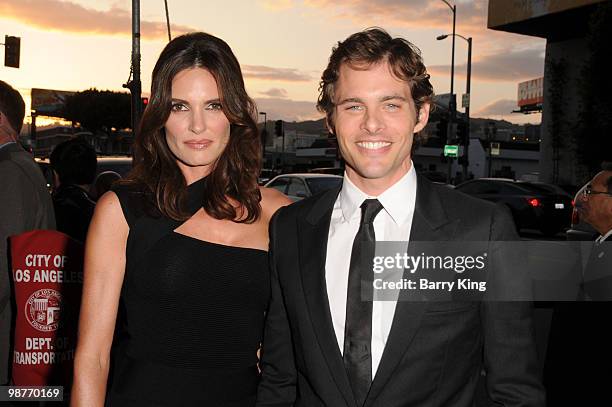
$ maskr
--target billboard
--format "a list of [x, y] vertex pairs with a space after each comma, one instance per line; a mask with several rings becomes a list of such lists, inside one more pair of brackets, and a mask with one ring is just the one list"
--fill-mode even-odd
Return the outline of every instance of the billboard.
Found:
[[521, 108], [528, 106], [542, 105], [543, 101], [543, 77], [538, 78], [519, 83], [518, 86], [518, 106]]
[[63, 118], [63, 111], [65, 104], [66, 98], [74, 94], [75, 92], [47, 89], [32, 88], [31, 95], [31, 109], [36, 112], [36, 114], [40, 115]]

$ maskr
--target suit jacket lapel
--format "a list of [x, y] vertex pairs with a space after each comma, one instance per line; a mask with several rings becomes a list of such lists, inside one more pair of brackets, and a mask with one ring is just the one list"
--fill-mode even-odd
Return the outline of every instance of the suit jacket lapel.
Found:
[[[410, 301], [405, 298], [408, 291], [403, 290], [400, 294], [397, 304], [392, 325], [382, 357], [365, 404], [367, 406], [373, 402], [393, 373], [410, 344], [420, 324], [423, 315], [427, 307], [428, 303], [424, 301], [420, 302]], [[458, 222], [451, 222], [447, 217], [440, 198], [429, 181], [418, 175], [416, 202], [409, 242], [441, 241], [452, 239]], [[411, 243], [409, 243], [408, 254], [417, 256]]]
[[325, 280], [325, 266], [328, 235], [333, 205], [341, 188], [334, 188], [321, 196], [313, 205], [308, 215], [298, 220], [299, 252], [299, 264], [306, 303], [317, 339], [335, 383], [345, 399], [348, 406], [356, 405], [344, 366], [333, 327]]

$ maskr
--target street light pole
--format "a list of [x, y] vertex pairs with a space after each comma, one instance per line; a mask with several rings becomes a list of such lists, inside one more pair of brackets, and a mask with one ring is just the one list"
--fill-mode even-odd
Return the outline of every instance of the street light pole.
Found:
[[459, 34], [453, 33], [455, 34], [447, 34], [438, 36], [436, 40], [444, 40], [450, 35], [452, 35], [453, 39], [456, 37], [460, 37], [468, 43], [467, 71], [466, 86], [466, 93], [468, 100], [465, 109], [466, 121], [466, 137], [463, 155], [465, 159], [463, 165], [463, 175], [464, 179], [467, 179], [468, 173], [469, 157], [470, 115], [471, 70], [472, 42], [472, 37], [467, 38]]
[[450, 101], [449, 105], [451, 117], [450, 124], [454, 123], [456, 114], [456, 103], [454, 95], [454, 71], [455, 49], [455, 39], [456, 17], [456, 5], [453, 5], [452, 9], [453, 15], [452, 41], [451, 64], [451, 68]]
[[131, 94], [131, 118], [132, 132], [133, 136], [136, 136], [142, 113], [141, 93], [140, 64], [141, 55], [140, 52], [140, 0], [132, 0], [132, 44], [131, 67], [131, 78], [123, 87], [129, 89]]
[[[449, 117], [447, 134], [447, 138], [453, 136], [453, 125], [455, 121], [456, 113], [456, 105], [454, 97], [454, 68], [455, 46], [456, 13], [456, 5], [452, 5], [446, 0], [441, 0], [448, 6], [451, 11], [453, 15], [452, 38], [451, 65], [450, 93], [449, 104]], [[452, 157], [449, 166], [449, 176], [447, 181], [450, 183], [450, 166], [452, 166]]]
[[463, 179], [468, 180], [469, 156], [470, 132], [470, 123], [471, 85], [471, 67], [472, 45], [472, 37], [467, 38], [468, 46], [467, 74], [466, 83], [466, 87], [467, 103], [465, 108], [466, 122], [466, 138], [464, 146]]

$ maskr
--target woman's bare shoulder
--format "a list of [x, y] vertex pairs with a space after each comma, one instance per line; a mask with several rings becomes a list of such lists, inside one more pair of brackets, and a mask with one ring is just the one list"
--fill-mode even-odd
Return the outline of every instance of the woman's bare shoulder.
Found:
[[101, 196], [97, 202], [96, 205], [92, 222], [103, 223], [124, 229], [127, 229], [127, 224], [119, 198], [114, 191], [108, 191]]

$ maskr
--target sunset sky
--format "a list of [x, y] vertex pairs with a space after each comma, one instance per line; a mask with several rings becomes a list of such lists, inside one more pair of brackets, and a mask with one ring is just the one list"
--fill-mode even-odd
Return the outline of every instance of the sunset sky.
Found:
[[[441, 0], [231, 0], [221, 2], [198, 0], [168, 0], [173, 37], [187, 31], [205, 31], [224, 39], [232, 48], [241, 64], [249, 93], [257, 102], [260, 111], [266, 111], [269, 119], [300, 120], [320, 118], [314, 106], [318, 93], [318, 81], [334, 44], [355, 32], [371, 26], [384, 27], [391, 35], [405, 37], [420, 48], [437, 94], [449, 93], [451, 40], [437, 41], [436, 36], [452, 32], [452, 12]], [[120, 91], [128, 78], [131, 48], [131, 0], [0, 0], [0, 35], [21, 36], [21, 67], [17, 69], [0, 66], [0, 78], [18, 88], [28, 103], [30, 88], [40, 88], [77, 91], [93, 87]], [[473, 39], [471, 116], [503, 119], [518, 123], [540, 123], [540, 115], [509, 114], [516, 107], [517, 83], [543, 75], [545, 40], [537, 38], [499, 32], [486, 29], [488, 1], [482, 0], [457, 0], [457, 33]], [[141, 44], [143, 93], [149, 93], [151, 71], [161, 50], [167, 42], [164, 0], [141, 0]], [[467, 43], [458, 37], [456, 44], [455, 69], [455, 90], [460, 108], [461, 96], [465, 91]]]

